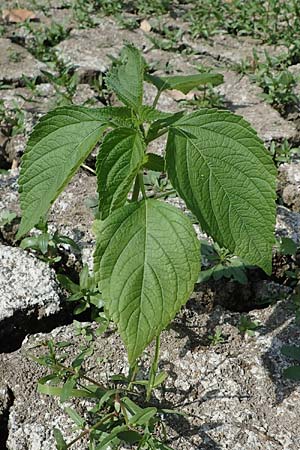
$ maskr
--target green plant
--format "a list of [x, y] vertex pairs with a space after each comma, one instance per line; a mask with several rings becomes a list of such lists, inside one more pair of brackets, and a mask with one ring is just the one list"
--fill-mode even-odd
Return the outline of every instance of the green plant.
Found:
[[[300, 363], [300, 347], [298, 346], [290, 345], [286, 345], [281, 348], [281, 352], [283, 355]], [[283, 372], [284, 377], [293, 380], [299, 381], [300, 379], [300, 364], [295, 364], [285, 369]]]
[[31, 38], [27, 40], [27, 44], [26, 45], [29, 51], [36, 57], [41, 60], [48, 62], [55, 59], [55, 54], [52, 48], [68, 36], [69, 31], [64, 25], [59, 23], [53, 22], [48, 26], [41, 24], [38, 28], [30, 22], [25, 22], [22, 26], [29, 32]]
[[280, 2], [276, 0], [268, 0], [264, 2], [260, 0], [245, 1], [243, 0], [232, 0], [230, 1], [218, 0], [211, 2], [211, 0], [200, 0], [193, 3], [189, 9], [185, 13], [185, 18], [191, 23], [190, 30], [191, 34], [196, 37], [200, 36], [207, 38], [217, 33], [224, 32], [234, 35], [248, 35], [259, 39], [264, 42], [275, 44], [281, 43], [287, 46], [291, 45], [295, 40], [295, 36], [299, 35], [300, 25], [300, 19], [299, 2], [295, 0]]
[[9, 49], [8, 56], [9, 61], [15, 63], [21, 62], [24, 58], [24, 56], [23, 54], [12, 49]]
[[8, 210], [2, 210], [0, 214], [0, 227], [4, 226], [11, 223], [17, 216], [15, 213]]
[[202, 283], [207, 281], [211, 278], [218, 280], [224, 277], [224, 278], [231, 279], [240, 283], [245, 285], [248, 281], [246, 269], [252, 267], [240, 258], [234, 255], [226, 249], [221, 247], [216, 243], [212, 245], [205, 240], [201, 240], [202, 258], [204, 263], [198, 278], [198, 283]]
[[25, 131], [25, 113], [14, 99], [13, 103], [13, 108], [9, 110], [5, 104], [4, 100], [0, 99], [0, 125], [3, 133], [7, 136], [15, 136], [21, 134]]
[[[218, 244], [270, 273], [275, 219], [275, 184], [276, 172], [271, 157], [254, 131], [243, 119], [229, 112], [205, 109], [190, 113], [165, 113], [155, 109], [161, 93], [166, 89], [175, 89], [185, 93], [208, 82], [214, 83], [220, 80], [220, 75], [199, 73], [195, 75], [158, 77], [147, 73], [144, 59], [136, 48], [129, 44], [122, 51], [119, 59], [115, 60], [106, 80], [107, 85], [125, 106], [119, 107], [88, 108], [71, 106], [59, 108], [47, 114], [35, 128], [23, 157], [19, 179], [22, 219], [18, 233], [18, 239], [29, 231], [47, 212], [51, 205], [98, 142], [101, 141], [96, 166], [99, 200], [99, 220], [95, 221], [93, 229], [96, 237], [96, 248], [94, 254], [94, 275], [103, 299], [106, 314], [117, 326], [127, 350], [130, 369], [130, 384], [134, 383], [138, 359], [149, 344], [155, 339], [155, 352], [148, 380], [142, 381], [146, 386], [146, 402], [150, 401], [152, 391], [164, 376], [157, 379], [161, 331], [166, 327], [191, 294], [200, 271], [200, 245], [189, 217], [175, 207], [147, 194], [143, 177], [144, 171], [161, 169], [166, 172], [174, 190], [181, 196], [202, 227]], [[109, 424], [110, 435], [119, 436], [117, 431], [111, 431], [111, 421], [118, 423], [120, 410], [126, 424], [122, 431], [132, 431], [131, 426], [141, 426], [139, 448], [165, 448], [156, 443], [147, 445], [155, 440], [150, 431], [158, 409], [147, 406], [147, 421], [141, 423], [139, 417], [145, 413], [132, 407], [130, 414], [135, 417], [126, 422], [126, 413], [118, 405], [117, 417], [113, 411], [100, 419], [99, 429]], [[158, 156], [147, 152], [148, 144], [164, 134], [168, 135], [165, 156]], [[144, 79], [158, 89], [152, 107], [142, 104]], [[94, 440], [95, 427], [83, 432]], [[97, 435], [98, 443], [104, 445], [103, 435]], [[68, 369], [68, 375], [76, 374]]]
[[285, 139], [282, 143], [278, 144], [276, 142], [272, 141], [270, 147], [270, 151], [274, 161], [277, 166], [278, 166], [283, 163], [289, 163], [295, 158], [299, 157], [300, 155], [300, 148], [298, 147], [294, 147]]
[[223, 336], [221, 327], [216, 327], [213, 335], [209, 335], [208, 338], [209, 340], [211, 345], [214, 346], [221, 344], [225, 342], [224, 336]]
[[76, 92], [79, 81], [79, 76], [78, 74], [71, 65], [65, 64], [61, 60], [56, 60], [56, 70], [58, 73], [54, 74], [46, 70], [42, 70], [43, 75], [46, 77], [47, 81], [51, 83], [55, 90], [56, 94], [56, 106], [62, 106], [72, 104], [73, 98]]
[[99, 309], [103, 307], [104, 303], [103, 302], [101, 293], [100, 293], [94, 276], [89, 273], [88, 265], [84, 265], [80, 273], [79, 280], [79, 284], [74, 283], [71, 279], [64, 275], [58, 274], [57, 277], [62, 286], [68, 290], [72, 295], [68, 299], [68, 301], [75, 302], [79, 303], [74, 310], [74, 314], [79, 314], [85, 311], [89, 308], [92, 308], [91, 314], [91, 318], [97, 321], [99, 314]]
[[30, 249], [37, 253], [37, 256], [42, 260], [50, 264], [56, 263], [60, 261], [62, 257], [60, 253], [60, 245], [63, 244], [69, 245], [76, 253], [80, 253], [80, 249], [76, 243], [70, 238], [64, 235], [60, 235], [56, 230], [54, 234], [48, 233], [48, 227], [47, 222], [41, 221], [36, 225], [37, 229], [42, 232], [39, 234], [23, 238], [19, 246], [24, 249]]
[[260, 326], [258, 321], [255, 321], [251, 320], [251, 318], [245, 315], [242, 315], [240, 318], [238, 325], [238, 328], [241, 334], [244, 335], [246, 334], [251, 337], [254, 336], [255, 332], [259, 326]]

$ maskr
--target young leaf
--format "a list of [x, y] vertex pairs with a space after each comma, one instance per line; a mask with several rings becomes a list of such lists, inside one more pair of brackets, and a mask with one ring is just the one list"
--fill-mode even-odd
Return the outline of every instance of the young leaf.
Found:
[[119, 432], [118, 434], [118, 438], [122, 441], [123, 441], [129, 444], [134, 444], [141, 441], [142, 437], [142, 435], [135, 431], [129, 430], [127, 431]]
[[126, 201], [129, 190], [138, 171], [143, 162], [144, 156], [145, 145], [139, 132], [135, 129], [123, 128], [119, 128], [108, 133], [105, 137], [98, 153], [96, 169], [98, 181], [100, 219], [104, 219], [115, 209], [123, 205]]
[[157, 412], [157, 408], [153, 407], [147, 407], [149, 408], [144, 408], [140, 411], [130, 418], [129, 423], [133, 425], [147, 425], [152, 417], [154, 417]]
[[286, 369], [284, 369], [283, 373], [284, 377], [292, 380], [299, 381], [300, 381], [300, 365], [296, 365], [289, 367]]
[[182, 110], [181, 112], [169, 114], [166, 116], [155, 120], [151, 125], [147, 134], [147, 143], [148, 143], [155, 139], [159, 136], [161, 135], [162, 131], [167, 132], [169, 127], [183, 117], [184, 113]]
[[79, 280], [80, 288], [81, 290], [88, 289], [89, 287], [89, 268], [87, 264], [84, 264], [79, 276]]
[[54, 428], [53, 433], [56, 443], [56, 449], [59, 450], [67, 450], [67, 445], [60, 430], [56, 428]]
[[143, 165], [145, 168], [153, 171], [160, 172], [164, 172], [165, 170], [165, 161], [163, 157], [159, 155], [151, 153], [150, 153], [145, 156], [147, 156], [147, 160]]
[[226, 111], [202, 110], [184, 117], [170, 127], [166, 153], [166, 167], [171, 181], [174, 187], [185, 201], [188, 207], [198, 219], [203, 229], [221, 245], [251, 263], [259, 266], [269, 273], [271, 272], [271, 264], [272, 246], [274, 242], [275, 208], [275, 191], [276, 171], [270, 156], [264, 148], [262, 143], [246, 121], [240, 117]]
[[73, 378], [71, 377], [67, 379], [68, 380], [64, 383], [60, 396], [60, 400], [61, 402], [65, 402], [67, 400], [72, 396], [72, 392], [74, 387], [76, 383], [76, 380]]
[[174, 89], [186, 94], [191, 90], [200, 86], [201, 85], [210, 84], [216, 86], [223, 83], [223, 75], [219, 74], [211, 73], [201, 73], [197, 74], [184, 76], [180, 75], [160, 77], [148, 74], [146, 75], [145, 79], [152, 84], [161, 92], [165, 90], [170, 90]]
[[97, 242], [94, 257], [95, 274], [108, 309], [109, 314], [118, 326], [121, 335], [127, 348], [130, 365], [138, 358], [145, 348], [168, 324], [182, 305], [186, 302], [193, 289], [194, 284], [198, 276], [200, 264], [199, 260], [200, 254], [199, 244], [190, 220], [178, 209], [157, 200], [148, 200], [125, 206], [115, 211], [104, 221], [96, 221], [95, 228]]
[[144, 59], [138, 49], [128, 43], [123, 49], [120, 56], [120, 60], [115, 62], [106, 78], [106, 83], [111, 90], [114, 91], [118, 98], [126, 105], [132, 108], [133, 110], [138, 111], [142, 104], [143, 94], [143, 83], [145, 64]]
[[101, 137], [109, 119], [108, 112], [104, 109], [91, 109], [73, 106], [56, 109], [44, 116], [34, 130], [29, 140], [26, 151], [22, 159], [21, 170], [19, 180], [20, 201], [23, 215], [17, 237], [18, 239], [29, 231], [47, 212], [49, 208]]
[[65, 411], [69, 416], [76, 424], [78, 427], [83, 428], [85, 424], [85, 419], [80, 416], [77, 412], [77, 411], [70, 407], [65, 407]]
[[286, 356], [300, 362], [300, 348], [299, 346], [289, 345], [284, 345], [281, 349], [281, 353]]

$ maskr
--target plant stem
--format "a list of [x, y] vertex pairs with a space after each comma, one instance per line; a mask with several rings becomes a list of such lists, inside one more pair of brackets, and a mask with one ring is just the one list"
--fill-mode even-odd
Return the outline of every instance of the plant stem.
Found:
[[149, 196], [149, 198], [153, 198], [157, 199], [160, 198], [164, 198], [166, 197], [177, 193], [176, 190], [169, 190], [171, 191], [167, 191], [163, 193], [156, 195], [154, 193], [153, 197], [151, 196]]
[[96, 171], [90, 167], [84, 164], [81, 164], [81, 167], [89, 171], [95, 175], [96, 175]]
[[153, 102], [152, 107], [155, 108], [156, 108], [158, 102], [161, 94], [163, 92], [160, 90], [158, 90]]
[[138, 365], [136, 361], [134, 364], [130, 369], [129, 375], [130, 381], [128, 385], [128, 390], [130, 391], [132, 389], [132, 385], [135, 380], [138, 370]]
[[[81, 378], [95, 385], [101, 389], [105, 391], [109, 389], [107, 388], [102, 384], [93, 379], [86, 375], [80, 373], [79, 376]], [[57, 363], [56, 364], [56, 368], [65, 370], [72, 373], [72, 374], [77, 375], [78, 373], [71, 367], [64, 366], [63, 364]]]
[[154, 358], [152, 362], [151, 369], [150, 367], [149, 379], [146, 391], [146, 401], [149, 401], [150, 399], [153, 388], [154, 383], [158, 368], [159, 359], [160, 345], [160, 336], [159, 334], [156, 338], [156, 342]]
[[160, 132], [156, 134], [154, 138], [149, 141], [147, 139], [146, 143], [147, 141], [147, 144], [152, 141], [162, 136], [168, 132], [168, 128], [163, 128]]
[[138, 174], [135, 179], [134, 187], [133, 190], [131, 200], [132, 202], [136, 202], [138, 200], [140, 189], [140, 181], [139, 174]]
[[143, 177], [143, 172], [139, 172], [138, 177], [139, 175], [139, 183], [141, 190], [144, 200], [148, 199], [147, 198], [144, 184]]
[[96, 429], [106, 421], [115, 416], [115, 412], [113, 412], [103, 417], [103, 418], [90, 428], [86, 429], [79, 435], [75, 438], [68, 444], [67, 443], [67, 448], [69, 448], [75, 443], [82, 438], [88, 434], [93, 430]]

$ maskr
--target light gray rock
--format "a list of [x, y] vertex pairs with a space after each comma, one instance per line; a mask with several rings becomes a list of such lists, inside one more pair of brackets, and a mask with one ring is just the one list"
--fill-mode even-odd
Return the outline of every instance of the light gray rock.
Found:
[[55, 47], [58, 57], [62, 59], [65, 63], [71, 63], [83, 74], [105, 73], [111, 65], [111, 60], [109, 56], [117, 57], [121, 49], [126, 41], [135, 44], [138, 48], [143, 49], [150, 47], [149, 42], [144, 35], [141, 30], [131, 31], [119, 29], [114, 21], [109, 18], [105, 18], [99, 23], [97, 27], [92, 29], [72, 30], [69, 38], [59, 44]]
[[276, 232], [276, 236], [281, 236], [288, 237], [292, 239], [298, 243], [300, 243], [300, 214], [296, 212], [291, 211], [287, 208], [283, 206], [278, 206], [277, 209]]
[[224, 96], [225, 102], [225, 106], [235, 113], [244, 117], [254, 128], [263, 141], [268, 142], [273, 140], [281, 142], [286, 139], [290, 141], [297, 141], [298, 137], [298, 132], [295, 125], [283, 119], [276, 110], [266, 103], [261, 99], [262, 89], [258, 86], [251, 82], [247, 76], [243, 76], [231, 71], [227, 71], [223, 73], [224, 77], [224, 84], [220, 85], [217, 89], [220, 94]]
[[265, 61], [265, 52], [273, 56], [277, 56], [283, 53], [286, 53], [286, 47], [282, 46], [275, 46], [263, 44], [258, 40], [252, 38], [233, 36], [229, 34], [217, 34], [209, 39], [192, 39], [188, 34], [184, 34], [183, 41], [193, 49], [196, 54], [202, 54], [211, 56], [216, 59], [218, 59], [227, 63], [239, 63], [246, 59], [246, 60], [253, 61], [253, 50], [254, 48], [262, 61]]
[[295, 77], [297, 81], [296, 87], [295, 87], [294, 91], [296, 95], [300, 96], [300, 63], [293, 65], [288, 68], [288, 69]]
[[300, 162], [294, 162], [280, 165], [279, 170], [279, 192], [285, 204], [294, 211], [300, 212]]
[[7, 83], [12, 83], [17, 85], [21, 83], [22, 74], [31, 79], [41, 76], [41, 69], [46, 69], [47, 66], [43, 63], [35, 59], [27, 50], [20, 46], [11, 42], [10, 40], [4, 38], [0, 38], [0, 81]]
[[[240, 316], [236, 313], [230, 313], [218, 306], [209, 314], [196, 297], [178, 317], [169, 331], [163, 333], [160, 367], [169, 373], [164, 392], [156, 391], [155, 396], [161, 403], [185, 412], [191, 416], [173, 418], [167, 422], [167, 433], [170, 438], [169, 446], [177, 450], [223, 450], [227, 449], [242, 450], [294, 450], [300, 447], [298, 428], [300, 409], [300, 389], [297, 383], [284, 380], [281, 371], [291, 363], [280, 353], [281, 346], [288, 343], [300, 344], [299, 330], [293, 322], [290, 310], [284, 301], [263, 310], [255, 310], [250, 313], [251, 319], [260, 321], [261, 325], [253, 337], [242, 337], [236, 327]], [[37, 356], [44, 351], [40, 348], [32, 348], [50, 338], [56, 341], [71, 341], [73, 345], [67, 349], [70, 360], [76, 352], [77, 345], [84, 343], [83, 337], [73, 335], [72, 326], [56, 328], [51, 333], [32, 336], [23, 345], [22, 350], [0, 357], [0, 379], [12, 389], [15, 399], [9, 414], [9, 435], [7, 443], [8, 450], [52, 450], [54, 446], [52, 432], [54, 426], [59, 427], [69, 441], [74, 435], [71, 431], [71, 424], [57, 398], [42, 396], [35, 391], [38, 378], [45, 374], [44, 370], [25, 357], [26, 350], [34, 351]], [[127, 374], [128, 368], [123, 345], [116, 334], [110, 333], [97, 339], [94, 356], [85, 363], [90, 376], [106, 384], [109, 376], [115, 373]], [[217, 324], [221, 327], [226, 343], [215, 346], [203, 346], [208, 334], [212, 334]], [[73, 406], [82, 414], [89, 405], [72, 401]], [[144, 368], [148, 366], [149, 360], [146, 355], [143, 359]], [[77, 449], [86, 450], [86, 443], [81, 442]]]
[[14, 339], [13, 335], [28, 332], [32, 323], [54, 315], [61, 311], [61, 301], [62, 295], [55, 278], [55, 272], [45, 263], [21, 249], [2, 245], [0, 243], [0, 348], [5, 348], [10, 346], [10, 341]]
[[5, 210], [10, 210], [18, 214], [20, 212], [20, 208], [18, 202], [18, 190], [17, 179], [19, 174], [19, 170], [10, 170], [8, 174], [0, 174], [0, 214]]

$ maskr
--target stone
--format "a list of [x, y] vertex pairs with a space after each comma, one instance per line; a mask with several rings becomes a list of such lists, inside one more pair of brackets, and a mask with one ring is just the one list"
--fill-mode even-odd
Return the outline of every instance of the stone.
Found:
[[292, 239], [299, 244], [300, 242], [300, 214], [296, 212], [291, 211], [287, 208], [283, 206], [278, 206], [277, 209], [276, 232], [276, 236], [288, 237]]
[[300, 71], [300, 63], [293, 65], [288, 68], [288, 69], [295, 77], [297, 82], [296, 86], [294, 90], [294, 93], [298, 96], [300, 96], [300, 81], [299, 77]]
[[8, 83], [16, 85], [22, 84], [22, 76], [24, 75], [30, 79], [34, 79], [42, 76], [41, 69], [47, 70], [47, 66], [43, 63], [35, 59], [25, 48], [13, 43], [8, 39], [0, 38], [0, 81], [4, 83]]
[[262, 89], [250, 80], [247, 76], [243, 76], [231, 71], [223, 71], [224, 79], [224, 83], [215, 89], [224, 97], [225, 107], [245, 118], [254, 128], [260, 137], [264, 142], [269, 143], [274, 140], [281, 142], [285, 140], [292, 142], [297, 142], [299, 135], [295, 125], [283, 119], [277, 111], [261, 99]]
[[258, 40], [248, 37], [233, 36], [229, 34], [217, 34], [208, 39], [192, 39], [187, 33], [183, 37], [183, 42], [190, 46], [196, 54], [201, 54], [208, 55], [218, 60], [231, 64], [241, 63], [242, 61], [247, 60], [251, 62], [253, 59], [253, 50], [255, 49], [261, 61], [265, 61], [265, 52], [272, 56], [278, 56], [283, 53], [286, 53], [286, 47], [282, 46], [269, 45], [263, 44]]
[[18, 199], [18, 187], [17, 182], [19, 171], [17, 170], [11, 170], [6, 174], [0, 174], [0, 213], [6, 210], [9, 210], [18, 214], [20, 210]]
[[141, 30], [131, 31], [118, 28], [114, 20], [109, 18], [105, 18], [100, 21], [96, 28], [90, 29], [86, 29], [72, 30], [69, 38], [61, 42], [55, 47], [58, 57], [66, 63], [70, 63], [77, 68], [78, 71], [85, 76], [99, 73], [103, 73], [107, 71], [111, 64], [111, 60], [109, 56], [117, 57], [125, 42], [131, 42], [139, 48], [145, 50], [150, 47], [149, 42], [145, 37]]
[[[291, 362], [280, 353], [282, 345], [292, 343], [300, 346], [300, 330], [292, 319], [290, 306], [284, 301], [264, 309], [251, 311], [250, 318], [261, 323], [253, 337], [242, 337], [237, 328], [240, 314], [227, 311], [218, 305], [209, 314], [202, 303], [195, 298], [181, 312], [167, 331], [162, 333], [162, 346], [159, 367], [169, 373], [164, 391], [154, 391], [155, 398], [166, 407], [179, 409], [189, 415], [185, 417], [177, 416], [166, 420], [170, 447], [179, 450], [206, 448], [224, 450], [230, 448], [236, 450], [294, 450], [300, 446], [298, 417], [300, 413], [300, 391], [298, 383], [283, 379], [282, 372]], [[77, 353], [78, 346], [84, 344], [84, 336], [74, 336], [72, 325], [54, 329], [51, 333], [34, 335], [24, 341], [22, 349], [8, 355], [0, 355], [0, 379], [2, 384], [8, 384], [14, 396], [14, 401], [9, 411], [7, 450], [49, 450], [54, 448], [53, 427], [59, 427], [68, 441], [75, 436], [71, 429], [71, 421], [63, 411], [63, 407], [57, 398], [39, 395], [36, 390], [36, 382], [47, 372], [25, 356], [27, 350], [39, 357], [43, 351], [39, 344], [49, 339], [71, 342], [65, 364], [69, 364]], [[128, 367], [123, 345], [117, 334], [110, 332], [101, 336], [94, 342], [95, 348], [94, 356], [88, 358], [85, 365], [89, 376], [106, 385], [110, 375], [119, 373], [128, 374]], [[225, 343], [207, 347], [208, 334], [213, 334], [217, 325], [221, 328]], [[68, 401], [67, 405], [74, 407], [83, 416], [90, 404], [77, 401]], [[149, 356], [143, 356], [140, 377], [149, 365]], [[88, 445], [82, 441], [77, 448], [83, 450]], [[154, 351], [151, 345], [150, 354]]]
[[278, 191], [283, 200], [284, 204], [294, 211], [300, 213], [300, 161], [297, 162], [287, 163], [280, 165], [279, 170], [279, 187]]
[[38, 322], [58, 314], [62, 309], [61, 305], [62, 295], [55, 277], [55, 272], [46, 264], [24, 250], [0, 244], [0, 349], [5, 349], [13, 345], [13, 340], [18, 338], [22, 334], [23, 336], [34, 328]]

